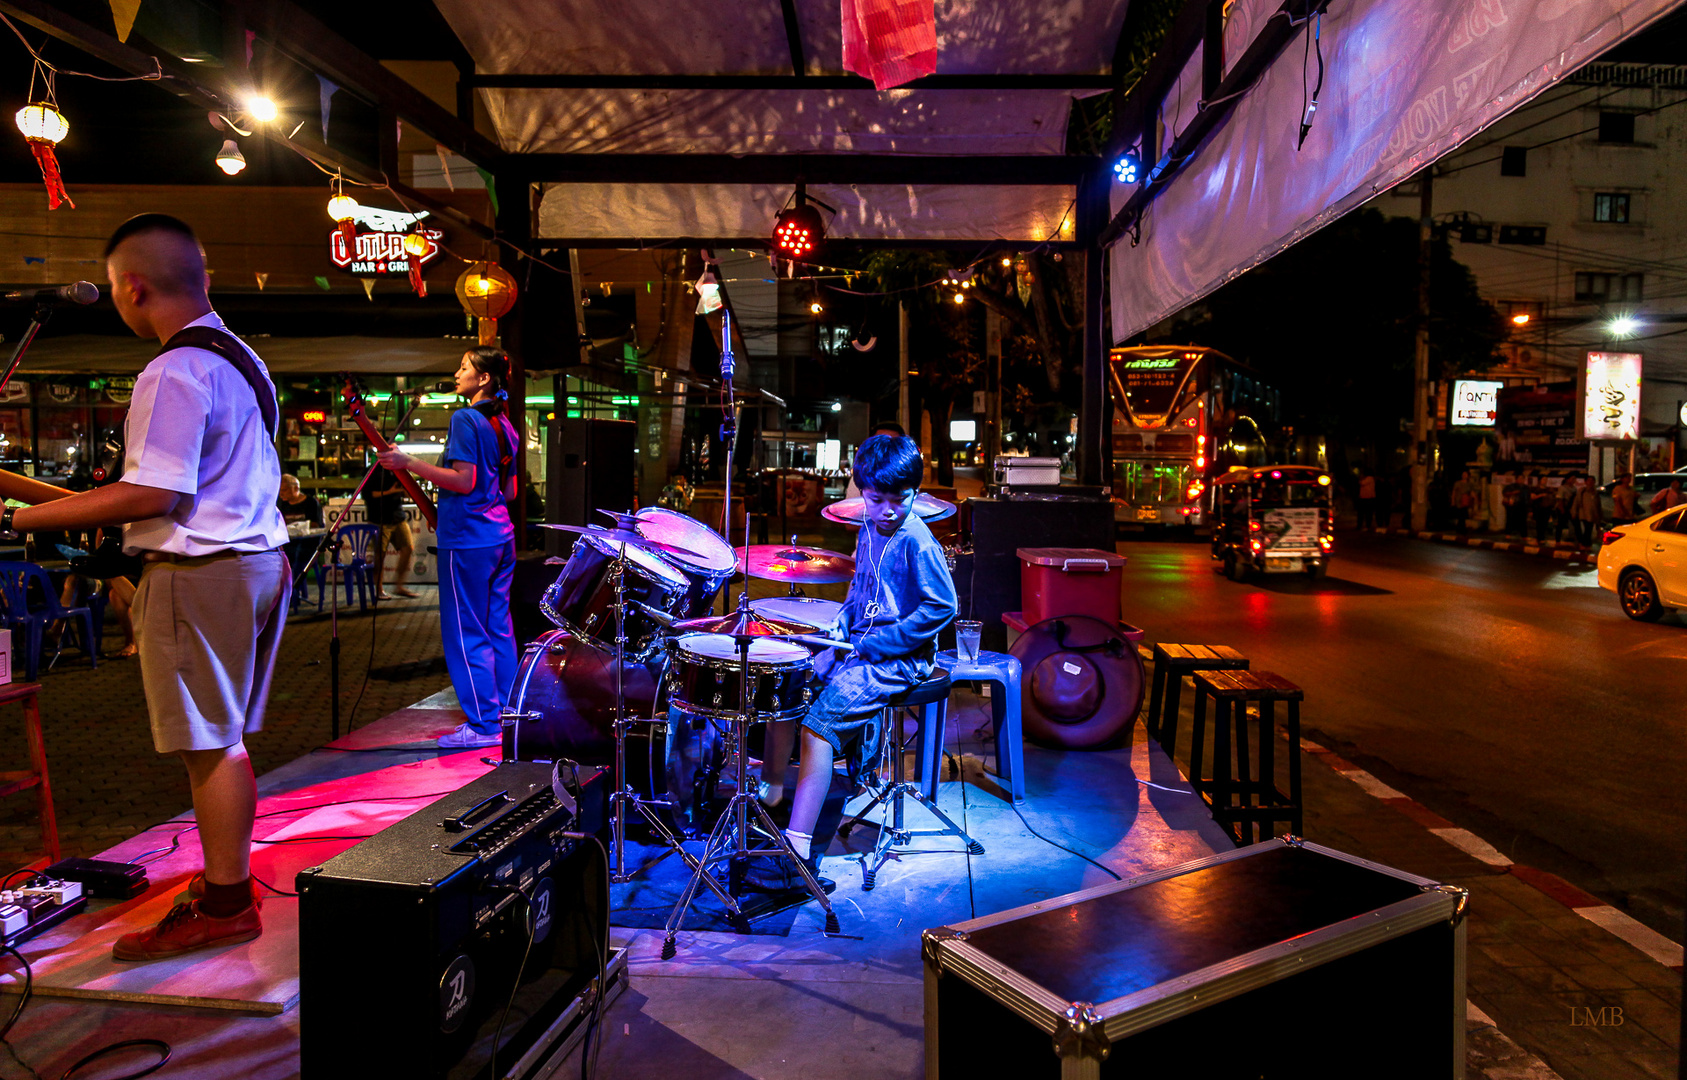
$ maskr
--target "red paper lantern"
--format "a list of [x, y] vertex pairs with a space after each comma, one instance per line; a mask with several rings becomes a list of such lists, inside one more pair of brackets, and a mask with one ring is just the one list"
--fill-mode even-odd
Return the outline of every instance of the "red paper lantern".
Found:
[[345, 242], [347, 251], [352, 257], [356, 257], [356, 244], [355, 215], [360, 208], [358, 203], [352, 198], [340, 193], [331, 198], [327, 205], [327, 213], [337, 223]]
[[62, 202], [74, 209], [75, 205], [64, 188], [54, 148], [68, 133], [68, 121], [54, 104], [43, 102], [34, 102], [19, 110], [15, 117], [15, 122], [25, 138], [41, 170], [48, 195], [49, 209], [56, 209]]
[[426, 235], [419, 231], [405, 234], [402, 244], [407, 257], [409, 279], [413, 290], [418, 297], [428, 296], [427, 287], [422, 272], [422, 259], [428, 252], [430, 243]]

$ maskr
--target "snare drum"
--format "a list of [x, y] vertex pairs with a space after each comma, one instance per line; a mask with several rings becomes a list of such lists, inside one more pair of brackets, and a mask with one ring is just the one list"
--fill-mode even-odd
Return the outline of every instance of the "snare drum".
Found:
[[636, 512], [637, 531], [649, 539], [684, 549], [689, 553], [662, 551], [660, 557], [684, 574], [688, 582], [680, 617], [692, 617], [707, 614], [718, 591], [732, 576], [735, 566], [734, 549], [712, 529], [689, 516], [662, 507], [647, 507]]
[[843, 637], [840, 623], [844, 604], [835, 601], [797, 596], [780, 596], [751, 600], [749, 607], [759, 615], [814, 628], [816, 635], [839, 639]]
[[[620, 545], [583, 533], [555, 582], [544, 592], [540, 608], [549, 619], [578, 638], [605, 650], [614, 650], [616, 637], [615, 600]], [[678, 569], [653, 554], [626, 544], [625, 612], [626, 660], [643, 661], [660, 652], [662, 626], [640, 605], [679, 616], [690, 582]]]
[[[688, 634], [670, 642], [669, 701], [683, 711], [718, 719], [734, 718], [739, 713], [741, 664], [737, 645], [730, 635]], [[812, 662], [809, 650], [795, 643], [764, 638], [751, 641], [749, 653], [749, 683], [753, 721], [790, 720], [806, 713], [811, 695], [809, 685]]]

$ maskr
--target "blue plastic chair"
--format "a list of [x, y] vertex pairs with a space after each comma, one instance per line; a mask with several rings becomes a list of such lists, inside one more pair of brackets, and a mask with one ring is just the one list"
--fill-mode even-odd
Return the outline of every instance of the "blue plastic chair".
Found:
[[[91, 608], [85, 605], [66, 608], [59, 601], [57, 588], [48, 572], [37, 564], [25, 562], [0, 566], [0, 592], [4, 593], [9, 623], [23, 622], [25, 626], [27, 657], [26, 664], [26, 679], [33, 680], [38, 670], [44, 629], [46, 622], [64, 620], [66, 632], [78, 634], [77, 643], [88, 657], [92, 668], [97, 666], [99, 638], [96, 632]], [[39, 602], [32, 605], [29, 600], [32, 585], [39, 590]]]
[[14, 654], [22, 659], [26, 681], [35, 681], [38, 675], [39, 661], [45, 619], [44, 615], [30, 611], [27, 602], [27, 583], [20, 571], [26, 563], [7, 561], [0, 563], [0, 621], [14, 636]]
[[[300, 605], [306, 598], [308, 580], [311, 574], [300, 577], [300, 572], [316, 551], [320, 536], [306, 539], [291, 540], [285, 547], [292, 577], [297, 581], [297, 588], [293, 591], [289, 614], [296, 613]], [[333, 549], [331, 542], [326, 547], [322, 555], [316, 559], [311, 568], [316, 584], [316, 607], [319, 614], [322, 610], [326, 596], [327, 559], [331, 558]]]
[[[937, 667], [948, 672], [952, 682], [980, 681], [993, 683], [998, 689], [991, 694], [991, 701], [998, 777], [1007, 781], [1013, 803], [1025, 801], [1025, 783], [1021, 721], [1021, 669], [1018, 659], [1008, 654], [980, 650], [976, 663], [962, 663], [954, 650], [943, 650], [936, 655]], [[923, 722], [917, 757], [922, 787], [929, 798], [935, 800], [942, 755], [941, 750], [948, 704], [946, 700], [935, 705], [935, 722]]]
[[339, 539], [347, 558], [338, 564], [340, 577], [345, 582], [347, 608], [351, 605], [353, 585], [357, 586], [359, 611], [366, 609], [369, 603], [372, 583], [373, 560], [370, 554], [371, 546], [379, 543], [380, 527], [372, 524], [343, 525], [339, 531]]

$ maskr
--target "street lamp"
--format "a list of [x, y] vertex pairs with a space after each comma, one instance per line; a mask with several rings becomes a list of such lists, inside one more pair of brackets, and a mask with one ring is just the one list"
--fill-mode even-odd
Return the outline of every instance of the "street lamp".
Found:
[[1607, 332], [1611, 337], [1622, 338], [1631, 336], [1639, 330], [1640, 326], [1639, 320], [1630, 315], [1622, 315], [1614, 318], [1606, 325]]

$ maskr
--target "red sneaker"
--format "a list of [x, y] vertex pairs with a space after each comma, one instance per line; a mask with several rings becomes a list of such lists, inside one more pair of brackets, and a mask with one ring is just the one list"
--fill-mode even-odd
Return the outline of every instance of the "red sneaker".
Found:
[[220, 919], [201, 913], [197, 899], [186, 904], [175, 906], [155, 927], [123, 935], [114, 943], [113, 958], [122, 961], [147, 961], [174, 957], [202, 949], [241, 943], [255, 939], [263, 931], [256, 903], [233, 916]]

